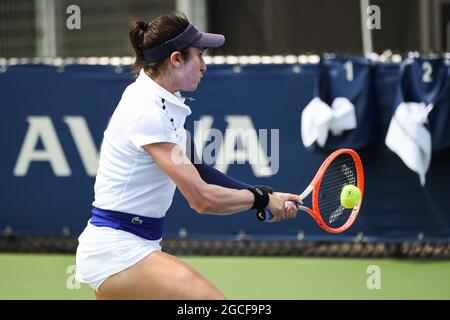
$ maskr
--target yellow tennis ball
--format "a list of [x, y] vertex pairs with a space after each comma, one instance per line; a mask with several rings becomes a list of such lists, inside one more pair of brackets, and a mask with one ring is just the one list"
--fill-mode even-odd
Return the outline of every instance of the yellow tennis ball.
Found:
[[361, 193], [358, 187], [357, 187], [353, 185], [345, 185], [342, 190], [340, 196], [341, 204], [344, 208], [351, 209], [356, 206], [359, 202], [361, 197]]

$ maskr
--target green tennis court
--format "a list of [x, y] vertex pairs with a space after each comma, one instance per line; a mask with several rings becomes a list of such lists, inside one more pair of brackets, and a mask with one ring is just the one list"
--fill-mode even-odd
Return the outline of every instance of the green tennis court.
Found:
[[[354, 259], [285, 257], [181, 257], [215, 283], [229, 299], [450, 299], [450, 261], [410, 260], [375, 259]], [[25, 254], [0, 254], [0, 299], [93, 299], [92, 291], [85, 285], [78, 286], [74, 279], [75, 256], [71, 255]]]

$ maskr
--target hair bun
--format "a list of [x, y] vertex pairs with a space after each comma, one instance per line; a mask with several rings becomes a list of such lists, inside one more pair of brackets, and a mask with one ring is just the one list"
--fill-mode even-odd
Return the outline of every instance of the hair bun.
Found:
[[148, 23], [144, 23], [144, 25], [139, 31], [138, 36], [140, 36], [145, 33], [146, 30], [148, 26]]

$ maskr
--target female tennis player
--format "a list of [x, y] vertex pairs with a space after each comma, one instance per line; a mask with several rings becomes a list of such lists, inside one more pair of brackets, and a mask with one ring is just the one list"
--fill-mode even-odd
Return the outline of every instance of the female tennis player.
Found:
[[194, 161], [195, 151], [188, 147], [190, 138], [184, 127], [185, 118], [192, 112], [180, 95], [179, 91], [192, 91], [196, 89], [206, 68], [202, 55], [203, 49], [219, 47], [226, 41], [223, 35], [201, 32], [181, 14], [171, 13], [161, 16], [149, 23], [134, 20], [130, 26], [130, 39], [136, 53], [136, 59], [132, 71], [138, 76], [135, 82], [126, 88], [105, 132], [101, 148], [99, 166], [94, 187], [95, 193], [92, 216], [80, 237], [76, 258], [77, 267], [76, 280], [90, 285], [95, 291], [96, 299], [225, 299], [224, 295], [209, 281], [180, 259], [161, 251], [160, 244], [165, 215], [172, 201], [176, 186], [195, 211], [202, 214], [228, 215], [252, 209], [262, 210], [266, 208], [273, 213], [273, 222], [296, 217], [297, 207], [286, 200], [301, 202], [296, 195], [272, 192], [268, 187], [252, 186], [234, 179], [199, 161]]

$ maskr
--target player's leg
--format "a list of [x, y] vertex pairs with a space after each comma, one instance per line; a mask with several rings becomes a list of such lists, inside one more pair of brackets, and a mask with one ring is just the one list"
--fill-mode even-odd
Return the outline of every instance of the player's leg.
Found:
[[110, 277], [100, 286], [99, 291], [96, 295], [96, 299], [178, 299], [182, 300], [193, 299], [225, 299], [224, 295], [208, 280], [190, 266], [181, 260], [171, 255], [159, 251], [155, 251], [133, 266]]

